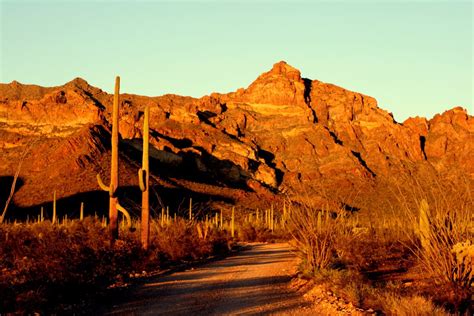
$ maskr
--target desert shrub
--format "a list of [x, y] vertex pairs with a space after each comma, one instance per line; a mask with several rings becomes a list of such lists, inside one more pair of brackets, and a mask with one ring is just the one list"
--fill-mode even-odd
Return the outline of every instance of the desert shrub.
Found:
[[[410, 192], [403, 191], [404, 186], [399, 190], [397, 207], [399, 208], [400, 226], [404, 226], [404, 234], [410, 241], [409, 247], [416, 258], [422, 269], [424, 278], [435, 284], [432, 291], [433, 299], [443, 304], [453, 311], [462, 311], [473, 307], [471, 298], [474, 288], [474, 245], [474, 201], [471, 194], [470, 182], [462, 178], [443, 177], [443, 178], [406, 181], [410, 188]], [[435, 290], [443, 287], [443, 294]]]
[[[271, 232], [270, 230], [266, 228], [260, 229], [256, 225], [252, 225], [252, 224], [248, 222], [245, 222], [237, 226], [237, 235], [240, 240], [245, 241], [251, 242], [258, 241], [266, 241], [266, 238], [261, 238], [262, 236], [261, 232], [268, 234], [272, 233]], [[260, 235], [259, 237], [256, 230], [260, 230]]]
[[437, 277], [441, 280], [464, 287], [470, 287], [473, 281], [471, 269], [472, 265], [470, 253], [472, 254], [472, 242], [474, 238], [474, 201], [471, 196], [469, 185], [460, 185], [454, 188], [448, 183], [438, 182], [430, 187], [422, 186], [416, 188], [417, 194], [410, 196], [404, 196], [399, 205], [401, 212], [400, 218], [405, 227], [405, 233], [413, 242], [413, 250], [428, 273]]
[[379, 269], [382, 266], [390, 265], [395, 266], [399, 269], [406, 269], [411, 265], [410, 260], [413, 256], [407, 245], [396, 240], [391, 241], [377, 238], [374, 234], [365, 233], [361, 234], [359, 233], [344, 239], [338, 239], [335, 246], [336, 252], [341, 264], [350, 269], [365, 272]]
[[181, 218], [178, 218], [170, 224], [161, 225], [157, 220], [152, 223], [151, 244], [154, 251], [169, 261], [179, 261], [194, 260], [220, 252], [224, 252], [228, 250], [231, 245], [229, 242], [228, 236], [225, 231], [220, 230], [213, 225], [203, 222], [198, 222], [188, 221]]
[[419, 295], [409, 296], [402, 296], [390, 293], [383, 293], [379, 299], [379, 303], [382, 309], [386, 315], [393, 316], [410, 316], [414, 315], [419, 316], [441, 316], [450, 315], [442, 308], [437, 306], [428, 298]]
[[142, 251], [138, 231], [133, 232], [123, 229], [120, 234], [121, 238], [111, 245], [109, 240], [107, 230], [98, 219], [87, 218], [82, 221], [70, 221], [64, 225], [52, 225], [49, 221], [32, 224], [0, 224], [0, 313], [9, 312], [19, 312], [30, 313], [43, 311], [47, 308], [57, 308], [61, 304], [70, 302], [76, 303], [81, 299], [93, 298], [98, 293], [117, 281], [121, 282], [130, 275], [144, 270], [157, 269], [178, 262], [196, 259], [227, 251], [229, 246], [227, 235], [223, 232], [213, 229], [208, 232], [205, 238], [200, 238], [197, 227], [200, 223], [177, 220], [163, 227], [157, 228], [157, 222], [153, 221], [152, 239], [149, 251]]
[[430, 209], [428, 202], [424, 198], [420, 203], [418, 220], [415, 225], [414, 229], [417, 233], [419, 243], [417, 244], [415, 250], [420, 260], [426, 271], [442, 280], [463, 288], [469, 288], [473, 285], [474, 279], [474, 248], [472, 241], [474, 237], [474, 232], [469, 228], [474, 218], [474, 214], [471, 209], [462, 207], [457, 209], [453, 209], [439, 208], [435, 203], [435, 209]]
[[115, 276], [128, 270], [135, 257], [139, 257], [140, 247], [139, 243], [133, 240], [122, 240], [111, 246], [103, 236], [107, 236], [105, 230], [99, 222], [92, 219], [87, 219], [83, 222], [74, 222], [67, 226], [59, 226], [53, 225], [49, 222], [44, 222], [31, 225], [20, 224], [0, 226], [0, 268], [3, 272], [0, 279], [1, 310], [15, 309], [19, 307], [28, 309], [50, 302], [74, 299], [74, 291], [82, 289], [86, 290], [108, 283]]
[[238, 240], [246, 242], [275, 242], [288, 241], [290, 238], [288, 231], [285, 227], [277, 226], [273, 231], [269, 228], [263, 223], [259, 222], [253, 222], [246, 221], [237, 224], [237, 236]]
[[435, 305], [429, 297], [407, 294], [400, 290], [400, 284], [394, 284], [390, 283], [384, 284], [375, 284], [369, 280], [361, 273], [355, 270], [349, 270], [321, 269], [313, 274], [312, 278], [317, 285], [325, 291], [329, 291], [337, 297], [346, 301], [350, 302], [354, 305], [362, 308], [375, 310], [377, 314], [395, 316], [404, 315], [402, 316], [435, 315], [449, 315], [443, 308]]
[[302, 264], [305, 270], [314, 271], [325, 269], [338, 262], [337, 251], [337, 244], [342, 240], [348, 242], [353, 235], [353, 222], [348, 219], [347, 215], [344, 211], [340, 210], [333, 212], [329, 210], [324, 210], [316, 209], [307, 205], [303, 205], [296, 207], [292, 207], [291, 215], [288, 220], [288, 227], [289, 233], [293, 238], [296, 250], [302, 260]]

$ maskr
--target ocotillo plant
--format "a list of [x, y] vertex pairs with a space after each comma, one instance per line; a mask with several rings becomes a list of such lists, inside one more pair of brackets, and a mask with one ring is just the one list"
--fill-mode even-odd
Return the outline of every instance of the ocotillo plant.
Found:
[[[111, 241], [114, 241], [118, 236], [118, 209], [129, 219], [130, 217], [127, 211], [118, 203], [118, 199], [116, 195], [116, 191], [119, 185], [118, 160], [118, 147], [119, 115], [119, 101], [120, 77], [117, 75], [115, 82], [115, 88], [113, 104], [112, 121], [112, 128], [111, 145], [112, 149], [111, 164], [111, 173], [109, 186], [106, 186], [98, 173], [97, 177], [98, 183], [102, 190], [109, 192], [109, 229]], [[128, 224], [131, 224], [130, 220]]]
[[138, 171], [139, 179], [139, 185], [142, 192], [142, 202], [141, 225], [141, 241], [143, 249], [148, 249], [149, 241], [150, 228], [149, 223], [150, 216], [149, 209], [149, 109], [148, 105], [145, 109], [143, 128], [143, 149], [142, 168]]

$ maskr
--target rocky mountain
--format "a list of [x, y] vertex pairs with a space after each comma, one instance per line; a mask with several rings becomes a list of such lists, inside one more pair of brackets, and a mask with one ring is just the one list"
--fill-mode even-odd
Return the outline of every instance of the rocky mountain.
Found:
[[[300, 71], [282, 61], [274, 65], [271, 70], [259, 76], [248, 88], [225, 94], [216, 93], [199, 98], [170, 95], [155, 97], [122, 94], [120, 116], [122, 194], [129, 198], [130, 207], [135, 201], [137, 178], [136, 173], [140, 157], [143, 108], [150, 105], [153, 180], [157, 195], [156, 205], [181, 205], [189, 195], [213, 209], [236, 203], [245, 207], [265, 207], [282, 198], [296, 199], [304, 195], [317, 196], [320, 191], [343, 195], [376, 193], [379, 187], [378, 179], [403, 176], [415, 177], [422, 173], [437, 174], [457, 170], [470, 179], [474, 179], [474, 118], [459, 106], [429, 119], [416, 117], [399, 124], [387, 111], [380, 108], [374, 98], [330, 84], [301, 77]], [[16, 209], [36, 207], [51, 200], [53, 190], [57, 191], [65, 206], [76, 208], [79, 200], [86, 200], [100, 208], [107, 198], [97, 187], [95, 173], [108, 177], [110, 123], [113, 96], [78, 78], [61, 86], [47, 88], [15, 82], [0, 85], [0, 175], [3, 185], [1, 191], [8, 191], [11, 179], [21, 160], [20, 184], [14, 200]]]

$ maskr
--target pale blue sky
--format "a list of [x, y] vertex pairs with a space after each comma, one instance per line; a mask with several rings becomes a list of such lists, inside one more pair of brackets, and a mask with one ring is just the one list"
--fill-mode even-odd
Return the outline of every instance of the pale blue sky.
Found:
[[112, 91], [115, 74], [122, 76], [122, 91], [151, 96], [173, 93], [198, 97], [214, 92], [229, 92], [248, 85], [261, 73], [270, 69], [273, 63], [284, 60], [301, 70], [304, 77], [332, 83], [378, 98], [379, 106], [392, 112], [398, 121], [414, 115], [431, 116], [457, 105], [465, 107], [473, 115], [473, 2], [439, 1], [387, 1], [371, 2], [363, 1], [313, 2], [267, 1], [177, 1], [171, 2], [149, 1], [50, 1], [0, 0], [1, 20], [0, 81], [5, 83], [14, 80], [48, 86], [62, 84], [78, 76], [107, 91]]

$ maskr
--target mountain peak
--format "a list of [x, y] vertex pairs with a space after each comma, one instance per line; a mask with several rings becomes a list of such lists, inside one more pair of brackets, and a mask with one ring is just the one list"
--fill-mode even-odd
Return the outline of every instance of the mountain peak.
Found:
[[83, 89], [88, 87], [90, 86], [87, 81], [79, 77], [77, 77], [72, 80], [66, 83], [64, 86], [71, 86]]
[[276, 75], [283, 76], [291, 80], [297, 80], [297, 81], [301, 80], [301, 72], [297, 69], [286, 62], [285, 61], [282, 61], [275, 63], [272, 68], [269, 72], [265, 73], [265, 75]]
[[259, 104], [290, 105], [301, 105], [305, 106], [305, 85], [303, 80], [302, 80], [300, 71], [284, 61], [281, 61], [274, 64], [272, 69], [260, 75], [255, 81], [251, 83], [249, 87], [237, 95], [236, 101]]
[[22, 84], [16, 80], [13, 80], [10, 84], [10, 85], [15, 87], [16, 86], [22, 86]]

